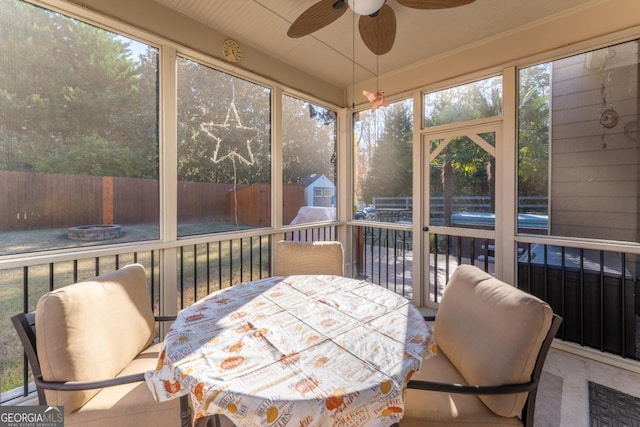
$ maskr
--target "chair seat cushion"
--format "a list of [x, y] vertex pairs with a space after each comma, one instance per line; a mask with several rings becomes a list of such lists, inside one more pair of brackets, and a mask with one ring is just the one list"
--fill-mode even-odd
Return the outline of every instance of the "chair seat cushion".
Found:
[[[133, 264], [120, 269], [86, 281], [74, 284], [49, 292], [41, 297], [36, 308], [36, 342], [43, 378], [50, 381], [92, 381], [112, 378], [124, 369], [153, 339], [155, 326], [144, 268], [138, 264]], [[96, 394], [97, 390], [65, 392], [45, 390], [47, 402], [52, 405], [63, 405], [66, 414], [75, 411]]]
[[[105, 388], [101, 390], [79, 409], [71, 413], [65, 415], [65, 426], [120, 427], [135, 427], [148, 426], [161, 427], [168, 426], [175, 427], [180, 425], [180, 399], [174, 399], [159, 403], [155, 400], [146, 383], [142, 382], [135, 383]], [[155, 369], [160, 344], [155, 344], [144, 351], [129, 364], [118, 376], [123, 376]]]
[[[405, 394], [405, 415], [400, 423], [400, 427], [438, 426], [522, 426], [520, 419], [516, 417], [502, 417], [489, 410], [485, 404], [475, 395], [438, 392], [424, 390], [406, 389]], [[436, 356], [423, 360], [421, 369], [413, 375], [412, 380], [420, 380], [463, 384], [467, 382], [444, 354], [438, 352]]]
[[[540, 349], [551, 324], [553, 314], [549, 305], [536, 297], [512, 286], [471, 265], [462, 265], [457, 268], [447, 284], [434, 324], [434, 337], [441, 351], [456, 368], [467, 384], [490, 385], [524, 383], [529, 381]], [[496, 414], [509, 418], [519, 415], [526, 401], [528, 393], [496, 395], [482, 395], [478, 398]]]

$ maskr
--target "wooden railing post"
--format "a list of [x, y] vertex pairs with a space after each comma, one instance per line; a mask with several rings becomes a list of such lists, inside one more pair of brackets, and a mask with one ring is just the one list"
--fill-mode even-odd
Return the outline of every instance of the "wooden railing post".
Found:
[[102, 180], [102, 224], [114, 224], [114, 198], [113, 177], [109, 176], [104, 176]]

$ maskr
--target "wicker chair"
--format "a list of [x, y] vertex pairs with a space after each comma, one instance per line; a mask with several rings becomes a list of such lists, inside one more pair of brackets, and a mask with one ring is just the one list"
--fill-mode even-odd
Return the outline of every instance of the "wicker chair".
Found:
[[341, 242], [333, 241], [305, 242], [289, 241], [281, 240], [276, 243], [274, 259], [274, 275], [278, 276], [282, 276], [306, 274], [322, 274], [344, 276], [344, 252]]
[[45, 294], [38, 302], [35, 312], [23, 313], [13, 316], [12, 321], [22, 343], [32, 371], [40, 405], [64, 406], [66, 426], [117, 427], [166, 426], [191, 426], [191, 414], [187, 398], [157, 403], [144, 380], [144, 372], [155, 367], [160, 344], [153, 344], [156, 321], [171, 321], [170, 317], [155, 318], [152, 312], [144, 267], [138, 264], [133, 264], [121, 269], [87, 281], [67, 286]]
[[553, 313], [549, 305], [536, 297], [503, 282], [473, 266], [463, 265], [456, 269], [447, 285], [434, 322], [434, 337], [438, 347], [436, 356], [424, 360], [421, 368], [409, 382], [405, 397], [405, 415], [400, 423], [400, 427], [435, 426], [493, 426], [498, 425], [533, 426], [537, 388], [545, 359], [562, 319]]

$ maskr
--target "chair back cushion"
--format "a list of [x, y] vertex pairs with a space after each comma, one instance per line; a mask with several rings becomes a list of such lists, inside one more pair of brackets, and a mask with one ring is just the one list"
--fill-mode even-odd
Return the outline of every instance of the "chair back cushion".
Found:
[[274, 259], [274, 275], [281, 276], [307, 274], [322, 274], [344, 276], [344, 271], [343, 260], [344, 256], [342, 242], [332, 241], [302, 242], [294, 241], [285, 241], [283, 240], [276, 243]]
[[[144, 267], [139, 264], [132, 264], [121, 269], [84, 282], [74, 284], [49, 292], [41, 297], [36, 308], [36, 345], [43, 378], [50, 381], [84, 381], [108, 379], [113, 377], [125, 368], [131, 360], [150, 344], [154, 336], [154, 320]], [[46, 391], [47, 403], [51, 405], [64, 405], [65, 413], [70, 413], [83, 405], [101, 390], [70, 392]]]
[[[461, 265], [455, 270], [446, 286], [434, 325], [434, 337], [439, 347], [469, 384], [492, 385], [526, 382], [530, 380], [535, 363], [543, 341], [552, 321], [552, 311], [549, 305], [534, 296], [501, 281], [472, 265]], [[529, 393], [503, 395], [480, 395], [480, 399], [496, 414], [506, 417], [512, 417], [520, 414]]]

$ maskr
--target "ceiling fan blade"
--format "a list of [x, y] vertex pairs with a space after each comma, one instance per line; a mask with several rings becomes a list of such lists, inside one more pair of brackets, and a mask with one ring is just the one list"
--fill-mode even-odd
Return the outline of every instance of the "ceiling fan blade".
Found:
[[410, 8], [419, 9], [443, 9], [456, 7], [466, 5], [474, 2], [476, 0], [396, 0], [402, 5]]
[[392, 8], [385, 3], [380, 10], [376, 14], [369, 16], [362, 15], [359, 20], [359, 30], [361, 38], [370, 51], [377, 55], [383, 55], [390, 51], [394, 44], [396, 32], [396, 21], [395, 14]]
[[344, 1], [328, 0], [320, 0], [306, 10], [293, 22], [288, 31], [287, 35], [292, 38], [298, 38], [312, 33], [330, 24], [336, 20], [346, 12], [348, 8]]

